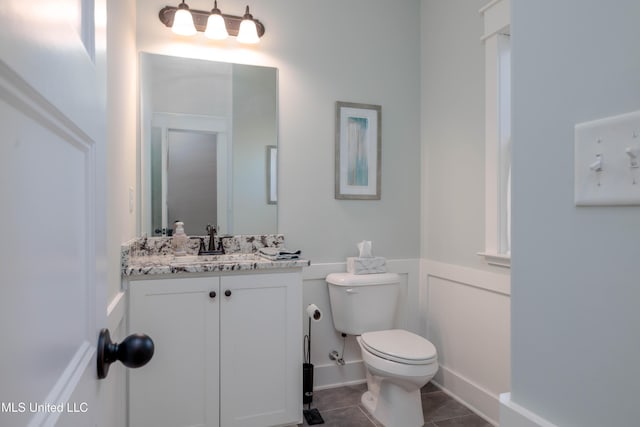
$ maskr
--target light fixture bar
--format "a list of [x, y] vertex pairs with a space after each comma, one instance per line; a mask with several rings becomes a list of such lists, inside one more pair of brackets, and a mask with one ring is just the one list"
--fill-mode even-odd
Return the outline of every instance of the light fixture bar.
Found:
[[[205, 11], [189, 9], [193, 17], [194, 24], [197, 31], [204, 32], [206, 28], [208, 18], [211, 13], [210, 11]], [[222, 15], [225, 20], [229, 35], [237, 37], [243, 17], [231, 15], [223, 14]], [[160, 10], [159, 15], [160, 21], [167, 27], [172, 28], [174, 17], [177, 7], [167, 6]], [[259, 20], [254, 19], [257, 28], [258, 36], [262, 37], [265, 32], [265, 27]]]

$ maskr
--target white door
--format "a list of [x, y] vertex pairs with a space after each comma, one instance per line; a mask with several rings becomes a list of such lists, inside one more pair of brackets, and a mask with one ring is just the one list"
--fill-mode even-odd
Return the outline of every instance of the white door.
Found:
[[0, 264], [1, 268], [0, 301], [0, 426], [86, 426], [103, 425], [99, 395], [102, 384], [96, 376], [96, 344], [99, 329], [106, 325], [105, 236], [105, 51], [106, 13], [104, 0], [2, 0], [0, 11], [0, 198]]

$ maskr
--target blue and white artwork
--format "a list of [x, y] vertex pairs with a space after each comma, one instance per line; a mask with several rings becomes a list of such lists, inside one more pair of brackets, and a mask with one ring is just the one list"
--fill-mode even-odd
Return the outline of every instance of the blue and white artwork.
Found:
[[336, 134], [336, 199], [361, 199], [380, 200], [380, 152], [381, 148], [380, 129], [381, 106], [372, 105], [337, 102], [337, 116], [338, 128]]
[[361, 117], [348, 117], [347, 122], [347, 181], [348, 185], [363, 186], [368, 186], [369, 180], [369, 169], [367, 141], [368, 119]]

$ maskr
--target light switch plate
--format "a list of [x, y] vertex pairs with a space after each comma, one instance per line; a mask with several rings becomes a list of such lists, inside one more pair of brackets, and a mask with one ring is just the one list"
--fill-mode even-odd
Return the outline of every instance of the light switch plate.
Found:
[[640, 151], [640, 111], [620, 115], [578, 124], [575, 127], [575, 205], [580, 206], [603, 205], [640, 205], [640, 170], [637, 159], [632, 156]]

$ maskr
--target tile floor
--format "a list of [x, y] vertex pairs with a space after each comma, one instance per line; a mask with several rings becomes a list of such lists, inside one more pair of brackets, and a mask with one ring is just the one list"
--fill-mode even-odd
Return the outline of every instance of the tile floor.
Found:
[[[314, 393], [313, 401], [311, 407], [319, 410], [325, 422], [318, 426], [331, 427], [381, 427], [368, 413], [360, 403], [360, 398], [366, 389], [366, 384], [360, 385], [348, 386], [318, 391]], [[422, 403], [425, 422], [424, 427], [492, 427], [492, 425], [446, 394], [430, 382], [422, 390]], [[308, 426], [305, 420], [302, 426]]]

